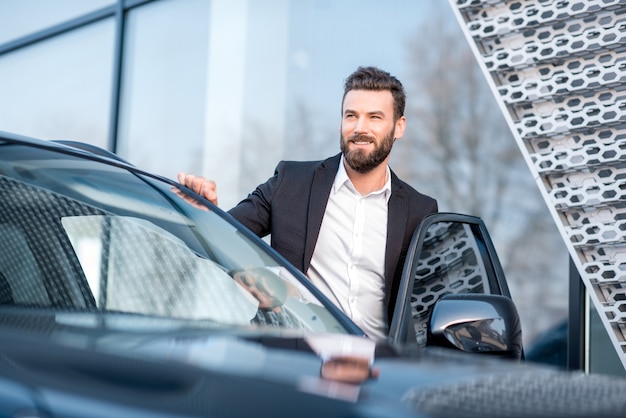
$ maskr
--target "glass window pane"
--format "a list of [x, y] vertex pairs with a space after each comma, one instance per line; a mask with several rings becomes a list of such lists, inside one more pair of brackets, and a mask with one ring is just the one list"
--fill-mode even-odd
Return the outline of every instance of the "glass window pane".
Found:
[[46, 139], [68, 139], [79, 140], [107, 147], [112, 75], [114, 23], [112, 18], [25, 48], [0, 56], [0, 130]]
[[[128, 15], [125, 50], [118, 151], [124, 158], [173, 179], [180, 170], [204, 174], [219, 181], [223, 206], [229, 207], [270, 174], [278, 158], [321, 158], [338, 151], [337, 134], [343, 79], [359, 65], [378, 65], [401, 77], [407, 70], [406, 39], [415, 33], [416, 16], [430, 7], [419, 2], [396, 1], [396, 6], [382, 8], [373, 0], [332, 2], [276, 0], [257, 1], [235, 0], [229, 2], [190, 0], [178, 1], [164, 0], [133, 9]], [[344, 23], [347, 15], [360, 22], [357, 29]], [[350, 40], [350, 50], [347, 54], [342, 40]], [[384, 21], [393, 21], [392, 31], [388, 25], [380, 25]], [[159, 152], [145, 153], [146, 146]], [[399, 16], [396, 10], [407, 10]]]
[[[198, 170], [204, 125], [205, 76], [207, 63], [209, 2], [202, 0], [186, 1], [165, 1], [155, 2], [132, 10], [128, 15], [125, 47], [118, 146], [117, 153], [140, 167], [175, 178], [178, 162], [186, 161]], [[192, 155], [198, 155], [198, 159], [187, 160]], [[145, 153], [146, 147], [156, 152]]]
[[600, 314], [593, 303], [589, 300], [587, 305], [589, 310], [589, 335], [588, 339], [589, 345], [589, 372], [592, 373], [614, 375], [622, 377], [626, 377], [626, 373], [613, 344], [601, 319]]
[[0, 44], [4, 43], [77, 17], [101, 8], [115, 3], [115, 0], [55, 0], [53, 3], [48, 0], [2, 0], [0, 3], [0, 14], [3, 18], [0, 27]]

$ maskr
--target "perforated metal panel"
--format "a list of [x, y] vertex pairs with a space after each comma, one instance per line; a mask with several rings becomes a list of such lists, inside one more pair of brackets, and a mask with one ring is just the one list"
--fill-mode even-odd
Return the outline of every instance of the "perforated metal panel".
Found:
[[625, 368], [626, 364], [626, 0], [523, 0], [449, 0], [452, 7], [508, 121], [520, 148], [537, 183]]

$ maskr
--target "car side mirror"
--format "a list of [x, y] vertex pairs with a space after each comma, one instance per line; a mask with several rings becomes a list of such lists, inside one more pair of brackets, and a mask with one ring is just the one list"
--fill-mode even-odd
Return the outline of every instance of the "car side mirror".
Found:
[[522, 359], [522, 339], [521, 322], [516, 308], [512, 300], [508, 297], [499, 295], [459, 293], [443, 295], [436, 303], [431, 313], [428, 327], [427, 346], [437, 346], [457, 349], [465, 352], [491, 354], [516, 359]]

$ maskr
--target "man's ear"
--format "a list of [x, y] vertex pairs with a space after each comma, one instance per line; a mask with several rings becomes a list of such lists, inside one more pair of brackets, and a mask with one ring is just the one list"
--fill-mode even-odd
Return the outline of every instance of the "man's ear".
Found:
[[406, 120], [405, 116], [401, 116], [395, 123], [395, 131], [394, 135], [396, 140], [402, 138], [405, 132], [406, 126]]

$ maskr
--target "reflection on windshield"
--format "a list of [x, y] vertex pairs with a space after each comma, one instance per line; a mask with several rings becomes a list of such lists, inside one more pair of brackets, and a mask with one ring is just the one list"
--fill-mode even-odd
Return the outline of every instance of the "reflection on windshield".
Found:
[[265, 268], [253, 268], [251, 269], [238, 269], [231, 272], [231, 274], [236, 283], [252, 295], [258, 301], [258, 308], [266, 311], [281, 312], [288, 295], [294, 296], [298, 293], [293, 287], [280, 278], [270, 270]]
[[[336, 331], [336, 324], [330, 321], [326, 324], [314, 310], [325, 311], [322, 306], [285, 268], [265, 266], [227, 270], [224, 266], [189, 249], [183, 241], [145, 220], [136, 218], [93, 215], [65, 217], [62, 222], [83, 268], [98, 309], [192, 320], [209, 320], [225, 325], [250, 325], [311, 331]], [[233, 264], [234, 257], [230, 256], [227, 261]]]

